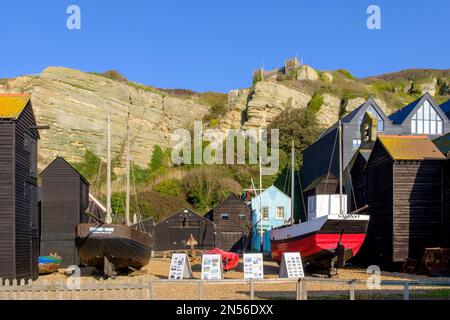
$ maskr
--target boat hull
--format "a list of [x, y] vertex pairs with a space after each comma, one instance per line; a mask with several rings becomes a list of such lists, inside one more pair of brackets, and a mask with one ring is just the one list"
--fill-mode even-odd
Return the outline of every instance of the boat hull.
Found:
[[281, 261], [283, 253], [288, 252], [299, 252], [305, 265], [325, 266], [329, 267], [331, 260], [338, 257], [342, 260], [340, 264], [344, 264], [358, 253], [366, 237], [367, 228], [369, 220], [365, 218], [361, 219], [329, 219], [325, 217], [309, 223], [309, 222], [294, 226], [279, 229], [271, 231], [271, 255], [274, 260]]
[[111, 225], [79, 224], [77, 228], [76, 246], [80, 257], [81, 263], [99, 269], [104, 269], [105, 258], [112, 264], [116, 270], [136, 269], [137, 270], [143, 267], [149, 263], [151, 255], [152, 237], [147, 234], [124, 225]]

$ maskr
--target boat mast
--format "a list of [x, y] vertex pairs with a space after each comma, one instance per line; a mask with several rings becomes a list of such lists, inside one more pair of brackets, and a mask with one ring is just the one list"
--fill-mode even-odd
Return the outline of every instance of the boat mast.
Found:
[[292, 140], [291, 159], [291, 220], [290, 218], [291, 225], [293, 225], [295, 221], [294, 214], [295, 208], [294, 210], [295, 184], [295, 145], [294, 140]]
[[342, 122], [340, 118], [338, 125], [340, 127], [338, 128], [339, 136], [339, 185], [340, 201], [339, 203], [340, 207], [340, 211], [339, 211], [341, 215], [344, 214], [343, 209], [343, 165], [342, 144]]
[[111, 117], [109, 114], [107, 124], [107, 137], [108, 141], [107, 152], [107, 204], [106, 221], [107, 225], [112, 223], [111, 206]]
[[260, 155], [259, 160], [259, 168], [260, 196], [259, 206], [261, 219], [260, 220], [260, 249], [262, 253], [264, 250], [263, 230], [262, 221], [263, 223], [262, 206], [262, 189], [263, 191], [262, 182], [262, 160]]
[[127, 123], [126, 144], [126, 206], [125, 210], [126, 222], [127, 226], [131, 226], [130, 213], [130, 130], [128, 122]]

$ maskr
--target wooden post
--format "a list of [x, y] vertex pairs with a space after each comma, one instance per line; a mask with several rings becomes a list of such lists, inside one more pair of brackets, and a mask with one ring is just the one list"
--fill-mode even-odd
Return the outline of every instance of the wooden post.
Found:
[[250, 299], [253, 300], [254, 300], [254, 292], [255, 294], [254, 290], [255, 292], [254, 287], [254, 281], [252, 280], [250, 280]]
[[11, 296], [10, 293], [9, 289], [10, 285], [10, 281], [11, 280], [7, 279], [5, 281], [5, 286], [6, 290], [5, 299], [8, 300], [9, 300], [10, 296]]
[[63, 280], [61, 280], [59, 288], [59, 300], [64, 300], [64, 292], [66, 291], [65, 288], [65, 281]]
[[18, 299], [17, 295], [18, 297], [18, 288], [17, 279], [14, 279], [12, 283], [13, 300], [17, 300]]
[[44, 300], [48, 300], [48, 280], [44, 280], [43, 285], [43, 292]]
[[198, 294], [199, 300], [203, 300], [204, 290], [204, 281], [202, 280], [199, 281]]
[[410, 298], [410, 290], [409, 286], [410, 286], [408, 282], [406, 282], [404, 283], [404, 287], [403, 294], [404, 300], [409, 300]]
[[299, 278], [297, 283], [296, 286], [296, 300], [302, 300], [303, 287], [303, 283], [301, 278]]
[[153, 300], [153, 284], [152, 280], [149, 280], [147, 292], [148, 292], [148, 300]]
[[104, 284], [105, 282], [103, 278], [100, 278], [99, 290], [100, 292], [100, 300], [104, 300]]
[[35, 288], [32, 280], [29, 280], [29, 285], [31, 286], [31, 290], [29, 296], [31, 301], [32, 300], [34, 299], [34, 296]]
[[139, 278], [138, 283], [139, 290], [138, 293], [138, 300], [141, 300], [139, 301], [143, 300], [142, 289], [142, 278]]
[[25, 300], [24, 291], [26, 290], [25, 285], [26, 285], [25, 280], [26, 279], [21, 279], [20, 284], [20, 288], [19, 299], [21, 300]]
[[355, 300], [355, 290], [354, 286], [355, 288], [354, 280], [352, 280], [352, 282], [351, 280], [349, 284], [350, 286], [350, 300], [353, 300], [351, 301]]

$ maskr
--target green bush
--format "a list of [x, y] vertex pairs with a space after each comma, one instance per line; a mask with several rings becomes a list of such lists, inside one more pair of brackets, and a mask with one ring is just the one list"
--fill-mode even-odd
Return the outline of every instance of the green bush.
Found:
[[183, 186], [181, 181], [177, 179], [171, 179], [162, 182], [154, 186], [154, 191], [161, 195], [172, 196], [179, 196], [181, 195], [183, 190]]
[[345, 77], [349, 79], [354, 80], [354, 78], [352, 74], [348, 71], [344, 69], [339, 69], [336, 71]]
[[316, 113], [319, 111], [322, 106], [324, 102], [324, 100], [323, 96], [319, 93], [315, 93], [313, 97], [309, 103], [308, 102], [308, 107], [312, 112]]

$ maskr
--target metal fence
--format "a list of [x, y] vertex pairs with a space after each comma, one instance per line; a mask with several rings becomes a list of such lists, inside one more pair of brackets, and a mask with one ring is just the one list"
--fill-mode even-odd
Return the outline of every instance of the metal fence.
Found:
[[450, 300], [450, 281], [441, 282], [427, 281], [381, 281], [378, 288], [369, 289], [366, 281], [358, 280], [346, 280], [311, 278], [297, 279], [275, 279], [253, 280], [231, 279], [211, 281], [199, 280], [186, 280], [178, 281], [154, 279], [135, 278], [111, 279], [107, 280], [83, 279], [79, 285], [70, 286], [65, 279], [51, 283], [46, 280], [41, 282], [9, 281], [0, 281], [0, 300], [196, 300], [259, 300], [263, 299], [272, 300], [388, 300], [441, 299]]

